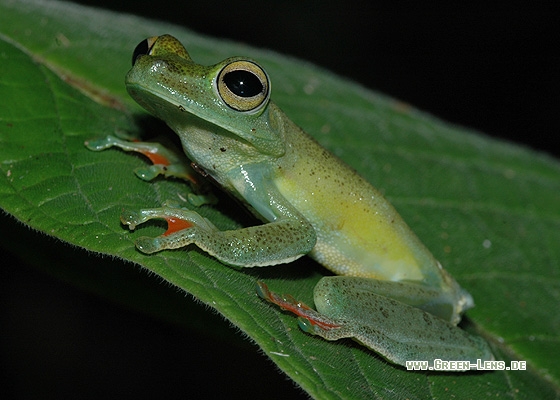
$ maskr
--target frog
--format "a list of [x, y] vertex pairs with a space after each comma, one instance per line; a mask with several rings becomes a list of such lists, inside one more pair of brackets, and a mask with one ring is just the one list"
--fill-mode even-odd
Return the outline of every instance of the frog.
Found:
[[[482, 361], [495, 360], [490, 347], [484, 339], [457, 326], [464, 312], [474, 306], [473, 298], [440, 264], [384, 196], [353, 169], [327, 150], [288, 117], [271, 99], [271, 80], [264, 68], [248, 57], [230, 57], [209, 67], [196, 63], [179, 40], [169, 34], [144, 39], [133, 52], [132, 67], [125, 79], [126, 88], [131, 97], [148, 112], [165, 122], [179, 137], [186, 161], [157, 143], [127, 141], [111, 135], [85, 143], [89, 149], [99, 151], [114, 147], [147, 155], [154, 165], [136, 173], [143, 179], [150, 180], [160, 175], [196, 180], [193, 176], [204, 176], [241, 203], [263, 224], [222, 231], [193, 209], [169, 204], [156, 208], [122, 211], [121, 222], [131, 230], [153, 219], [167, 220], [168, 230], [158, 237], [139, 237], [134, 244], [141, 253], [149, 254], [193, 245], [225, 264], [239, 269], [286, 264], [307, 255], [332, 272], [318, 280], [313, 292], [315, 309], [290, 296], [275, 293], [262, 281], [256, 281], [256, 292], [263, 299], [299, 317], [299, 326], [306, 333], [331, 341], [349, 337], [392, 364], [404, 367], [411, 360], [425, 360], [432, 366], [435, 360]], [[191, 202], [197, 205], [208, 203], [208, 195], [193, 195]]]

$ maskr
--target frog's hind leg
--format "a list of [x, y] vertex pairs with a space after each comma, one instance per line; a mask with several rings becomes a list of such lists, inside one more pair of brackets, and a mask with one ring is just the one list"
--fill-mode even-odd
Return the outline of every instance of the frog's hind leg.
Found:
[[493, 355], [486, 341], [459, 328], [450, 322], [400, 299], [408, 301], [417, 296], [430, 298], [433, 294], [418, 292], [418, 285], [412, 285], [412, 290], [407, 283], [379, 281], [365, 278], [338, 276], [322, 278], [316, 286], [314, 292], [315, 305], [319, 313], [339, 322], [343, 329], [338, 332], [334, 331], [325, 337], [313, 327], [316, 333], [330, 340], [337, 337], [351, 337], [364, 345], [380, 354], [390, 361], [402, 365], [411, 360], [425, 360], [431, 363], [437, 359], [475, 362], [479, 359], [486, 360], [494, 360]]
[[280, 296], [270, 291], [262, 282], [258, 282], [258, 295], [299, 316], [299, 324], [302, 330], [308, 333], [320, 336], [327, 340], [336, 340], [350, 337], [379, 354], [392, 363], [405, 366], [407, 361], [427, 361], [429, 366], [433, 366], [436, 359], [464, 361], [466, 366], [479, 360], [494, 360], [493, 355], [487, 344], [482, 338], [474, 336], [431, 314], [420, 309], [370, 291], [364, 291], [348, 277], [327, 277], [318, 282], [314, 292], [316, 311], [286, 295]]
[[261, 281], [257, 281], [257, 294], [262, 298], [278, 306], [282, 309], [291, 312], [300, 317], [300, 326], [304, 331], [308, 331], [305, 327], [310, 324], [319, 328], [325, 331], [340, 327], [340, 325], [308, 306], [304, 303], [296, 300], [293, 296], [286, 294], [280, 295], [271, 291], [265, 283]]
[[356, 293], [362, 292], [373, 293], [382, 296], [392, 298], [406, 304], [423, 310], [455, 325], [460, 321], [462, 312], [474, 305], [472, 297], [453, 280], [449, 281], [449, 285], [442, 287], [432, 287], [413, 281], [390, 281], [348, 276], [332, 276], [323, 278], [315, 288], [315, 300], [320, 302], [324, 298], [332, 295], [332, 287], [336, 286], [337, 290], [350, 290]]

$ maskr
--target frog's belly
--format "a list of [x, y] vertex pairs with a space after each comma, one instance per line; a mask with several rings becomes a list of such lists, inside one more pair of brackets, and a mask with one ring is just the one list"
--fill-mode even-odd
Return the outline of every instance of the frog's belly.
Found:
[[395, 281], [410, 280], [421, 281], [423, 277], [420, 266], [413, 260], [408, 260], [405, 258], [400, 258], [396, 259], [387, 257], [386, 254], [375, 252], [366, 247], [355, 247], [348, 243], [344, 243], [339, 240], [332, 240], [332, 238], [327, 238], [327, 240], [318, 240], [317, 244], [309, 255], [327, 268], [339, 275], [358, 276], [373, 278], [383, 280], [390, 280]]
[[[340, 275], [358, 276], [397, 281], [405, 280], [422, 281], [433, 279], [432, 275], [439, 270], [438, 263], [402, 219], [395, 209], [379, 192], [337, 160], [333, 158], [321, 165], [303, 162], [299, 169], [290, 170], [276, 180], [277, 188], [287, 201], [314, 226], [317, 237], [317, 243], [310, 255], [327, 268]], [[345, 179], [334, 179], [341, 174]], [[345, 169], [340, 173], [334, 168]]]
[[346, 208], [347, 212], [343, 209], [328, 215], [304, 209], [304, 213], [317, 230], [317, 243], [310, 255], [327, 268], [340, 275], [360, 276], [393, 281], [409, 280], [420, 281], [426, 278], [425, 272], [432, 269], [438, 263], [419, 240], [389, 203], [382, 210], [363, 212], [363, 208], [359, 207]]

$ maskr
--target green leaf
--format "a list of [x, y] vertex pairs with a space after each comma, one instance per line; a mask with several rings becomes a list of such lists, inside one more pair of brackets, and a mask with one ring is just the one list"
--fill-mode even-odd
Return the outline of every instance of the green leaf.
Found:
[[[270, 52], [202, 37], [179, 27], [57, 2], [3, 2], [0, 6], [0, 95], [4, 105], [0, 109], [0, 207], [23, 223], [46, 234], [89, 250], [138, 263], [221, 313], [254, 340], [280, 368], [315, 398], [420, 398], [504, 396], [519, 398], [547, 398], [560, 396], [560, 317], [556, 311], [560, 305], [560, 164], [549, 157], [446, 124], [407, 105], [369, 91], [311, 65]], [[142, 112], [126, 94], [123, 82], [134, 46], [143, 38], [168, 32], [181, 40], [198, 63], [212, 63], [231, 55], [247, 55], [259, 61], [267, 70], [273, 82], [273, 99], [297, 123], [382, 190], [443, 265], [473, 295], [478, 306], [469, 312], [462, 327], [487, 338], [499, 360], [526, 360], [528, 370], [453, 374], [409, 372], [389, 364], [352, 341], [327, 342], [299, 331], [296, 319], [265, 303], [255, 295], [255, 280], [264, 279], [272, 289], [311, 303], [313, 286], [325, 271], [308, 258], [289, 265], [247, 270], [230, 269], [195, 248], [146, 256], [135, 250], [134, 239], [141, 235], [158, 235], [164, 228], [153, 223], [130, 233], [119, 224], [120, 209], [150, 207], [184, 195], [188, 189], [182, 182], [158, 180], [149, 184], [136, 178], [131, 171], [146, 162], [139, 157], [114, 150], [97, 153], [86, 150], [84, 140], [124, 131], [137, 136], [156, 130], [169, 135], [167, 128]], [[221, 197], [218, 206], [200, 208], [200, 212], [222, 229], [252, 224], [227, 197]]]

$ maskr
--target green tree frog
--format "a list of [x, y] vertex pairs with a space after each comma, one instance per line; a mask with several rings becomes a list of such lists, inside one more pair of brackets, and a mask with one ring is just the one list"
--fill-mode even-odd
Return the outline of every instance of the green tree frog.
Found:
[[[390, 203], [362, 177], [326, 150], [291, 121], [270, 99], [271, 88], [269, 76], [257, 63], [247, 58], [233, 57], [211, 66], [199, 65], [192, 60], [183, 45], [173, 36], [164, 35], [147, 39], [138, 45], [133, 56], [133, 66], [126, 77], [126, 87], [131, 97], [152, 114], [166, 122], [179, 137], [184, 151], [195, 167], [244, 204], [264, 224], [236, 230], [221, 231], [195, 211], [167, 205], [161, 208], [124, 211], [120, 220], [131, 229], [151, 219], [158, 218], [168, 220], [168, 231], [159, 237], [142, 237], [135, 242], [138, 249], [147, 254], [194, 244], [226, 264], [241, 267], [267, 266], [290, 262], [307, 254], [337, 275], [321, 278], [314, 290], [315, 310], [292, 298], [271, 292], [264, 283], [258, 282], [257, 291], [260, 296], [299, 316], [303, 331], [331, 340], [353, 338], [395, 364], [404, 365], [409, 360], [494, 360], [488, 344], [480, 337], [469, 334], [456, 326], [463, 312], [474, 305], [472, 298], [443, 268], [406, 224]], [[192, 176], [181, 161], [159, 144], [129, 142], [111, 136], [85, 144], [94, 151], [114, 146], [148, 155], [155, 165], [137, 173], [148, 181], [159, 174], [183, 177]]]

